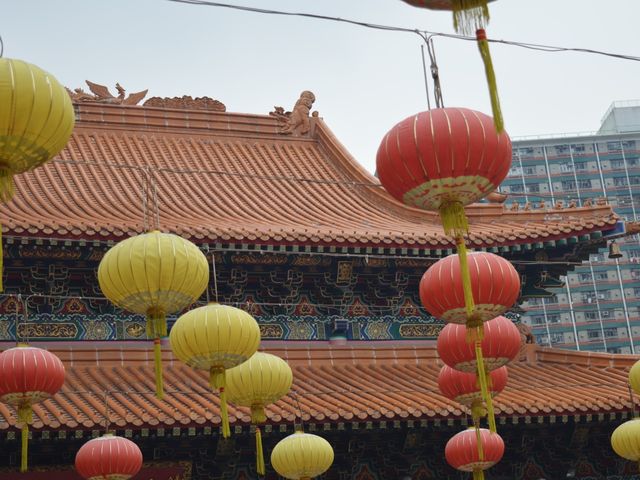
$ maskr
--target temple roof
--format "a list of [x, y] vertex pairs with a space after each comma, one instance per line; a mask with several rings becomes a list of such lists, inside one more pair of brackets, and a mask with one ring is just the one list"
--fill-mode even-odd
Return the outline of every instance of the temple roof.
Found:
[[[69, 144], [57, 158], [40, 168], [16, 177], [17, 192], [13, 200], [0, 208], [4, 233], [17, 236], [93, 240], [114, 240], [156, 227], [182, 235], [198, 243], [220, 243], [412, 248], [417, 249], [452, 248], [434, 214], [405, 207], [387, 194], [377, 180], [355, 161], [319, 117], [309, 118], [311, 130], [306, 134], [283, 134], [281, 117], [215, 111], [92, 103], [76, 103], [77, 124]], [[470, 205], [467, 210], [471, 225], [470, 240], [475, 247], [486, 247], [530, 244], [597, 233], [614, 228], [617, 218], [608, 205], [600, 204], [575, 208], [537, 208], [515, 211], [498, 203]]]
[[[419, 421], [436, 422], [465, 421], [467, 413], [460, 405], [443, 397], [437, 388], [437, 376], [441, 366], [433, 342], [351, 342], [344, 346], [315, 342], [263, 342], [264, 350], [283, 357], [293, 369], [294, 384], [288, 396], [267, 408], [268, 424], [291, 424], [301, 411], [305, 422], [315, 424], [394, 421]], [[67, 370], [66, 384], [55, 397], [34, 406], [34, 429], [88, 430], [104, 428], [105, 398], [107, 398], [110, 426], [118, 429], [199, 428], [220, 426], [218, 398], [210, 392], [207, 373], [189, 368], [173, 358], [168, 347], [164, 346], [165, 400], [155, 399], [152, 352], [139, 342], [121, 343], [72, 342], [44, 345], [61, 358]], [[616, 415], [631, 408], [627, 383], [627, 371], [637, 358], [631, 355], [616, 355], [545, 348], [527, 343], [521, 350], [520, 359], [509, 365], [509, 380], [506, 388], [494, 401], [498, 419], [536, 418], [540, 421], [555, 421], [555, 417]], [[15, 410], [0, 402], [0, 429], [5, 430], [16, 425]], [[247, 426], [250, 422], [249, 410], [229, 405], [231, 424]], [[1, 344], [0, 348], [10, 348], [11, 344]]]

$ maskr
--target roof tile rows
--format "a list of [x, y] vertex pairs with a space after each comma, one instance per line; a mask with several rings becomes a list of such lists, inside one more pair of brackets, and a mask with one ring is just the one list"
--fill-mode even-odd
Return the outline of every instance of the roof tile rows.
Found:
[[[42, 167], [17, 177], [16, 198], [0, 208], [4, 230], [22, 236], [50, 236], [89, 239], [116, 239], [155, 227], [156, 205], [161, 228], [184, 236], [197, 242], [284, 243], [303, 245], [394, 246], [421, 248], [450, 248], [450, 240], [444, 236], [435, 214], [405, 207], [391, 198], [371, 175], [358, 165], [320, 119], [312, 119], [315, 133], [310, 137], [277, 135], [277, 122], [272, 117], [211, 112], [173, 111], [153, 108], [76, 104], [79, 120], [69, 144], [56, 159]], [[471, 224], [470, 240], [476, 247], [534, 242], [568, 237], [612, 228], [617, 219], [608, 205], [547, 212], [543, 210], [512, 212], [497, 204], [477, 204], [467, 208]]]
[[[468, 414], [460, 405], [443, 397], [438, 391], [437, 376], [441, 365], [432, 342], [416, 342], [410, 346], [399, 342], [370, 343], [360, 342], [345, 346], [334, 346], [327, 343], [265, 342], [266, 350], [287, 360], [294, 372], [294, 384], [288, 396], [267, 408], [268, 422], [273, 424], [290, 423], [301, 413], [304, 421], [318, 423], [399, 420], [459, 419]], [[150, 351], [139, 346], [79, 343], [50, 347], [63, 361], [68, 370], [65, 385], [57, 396], [34, 406], [34, 429], [104, 429], [106, 411], [112, 428], [124, 429], [219, 426], [219, 398], [210, 391], [206, 373], [188, 368], [172, 358], [169, 349], [164, 350], [166, 397], [161, 401], [154, 396], [153, 362]], [[523, 359], [509, 365], [508, 387], [494, 401], [497, 416], [534, 416], [596, 414], [622, 411], [631, 407], [627, 385], [627, 371], [636, 359], [629, 355], [593, 354], [546, 349], [535, 345], [525, 345]], [[0, 403], [0, 430], [15, 426], [16, 418], [14, 409]], [[248, 424], [251, 418], [248, 409], [229, 406], [232, 424]]]

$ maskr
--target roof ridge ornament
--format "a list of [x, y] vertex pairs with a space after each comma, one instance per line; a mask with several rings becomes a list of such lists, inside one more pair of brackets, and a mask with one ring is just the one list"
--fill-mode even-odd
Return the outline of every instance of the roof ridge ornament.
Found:
[[66, 87], [65, 88], [73, 102], [90, 102], [132, 106], [137, 104], [146, 96], [148, 89], [138, 92], [130, 94], [126, 96], [126, 90], [117, 82], [115, 86], [119, 96], [113, 96], [109, 91], [108, 87], [85, 80], [89, 88], [93, 95], [86, 92], [81, 88], [77, 88], [72, 91]]
[[218, 100], [206, 96], [194, 98], [188, 95], [184, 95], [181, 97], [153, 97], [147, 100], [143, 105], [147, 107], [172, 108], [175, 109], [202, 110], [221, 112], [226, 112], [226, 106]]
[[[310, 132], [310, 120], [309, 120], [311, 108], [316, 99], [314, 94], [310, 91], [302, 91], [291, 112], [285, 111], [283, 107], [278, 106], [274, 106], [274, 111], [268, 113], [278, 120], [279, 125], [278, 129], [278, 133], [282, 134], [305, 135]], [[313, 112], [312, 116], [317, 117], [317, 112]]]

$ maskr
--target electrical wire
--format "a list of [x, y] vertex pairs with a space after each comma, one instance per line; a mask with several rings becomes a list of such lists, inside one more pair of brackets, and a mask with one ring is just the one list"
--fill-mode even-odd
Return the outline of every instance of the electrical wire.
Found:
[[[289, 16], [344, 23], [371, 29], [394, 32], [417, 34], [426, 42], [433, 37], [441, 37], [476, 42], [477, 38], [469, 36], [439, 32], [432, 32], [415, 28], [410, 28], [372, 23], [344, 18], [300, 12], [293, 12], [244, 6], [203, 0], [166, 0], [176, 3], [223, 8], [247, 12], [272, 15]], [[569, 52], [592, 54], [633, 61], [640, 61], [640, 56], [636, 56], [602, 51], [593, 49], [574, 47], [564, 47], [500, 39], [488, 39], [489, 42], [550, 53]]]

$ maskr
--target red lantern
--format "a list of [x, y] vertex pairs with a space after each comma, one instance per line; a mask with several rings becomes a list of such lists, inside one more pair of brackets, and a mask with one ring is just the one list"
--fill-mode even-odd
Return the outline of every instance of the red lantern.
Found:
[[[505, 365], [516, 357], [519, 351], [521, 343], [520, 333], [512, 321], [505, 317], [501, 316], [484, 323], [484, 335], [481, 346], [485, 366], [488, 371], [493, 371]], [[445, 364], [457, 370], [469, 373], [475, 373], [477, 369], [475, 346], [467, 341], [467, 334], [464, 326], [455, 324], [448, 324], [441, 331], [437, 340], [437, 349], [440, 357]]]
[[439, 108], [414, 115], [400, 122], [385, 135], [377, 152], [377, 173], [382, 184], [390, 194], [407, 205], [423, 209], [443, 212], [455, 205], [463, 206], [477, 201], [495, 190], [506, 176], [511, 165], [512, 155], [511, 141], [506, 132], [496, 133], [490, 117], [482, 113], [463, 108]]
[[450, 323], [466, 324], [471, 327], [477, 326], [505, 312], [516, 302], [520, 292], [520, 277], [510, 262], [495, 254], [483, 252], [469, 252], [467, 256], [469, 269], [471, 288], [475, 305], [473, 312], [475, 322], [470, 325], [466, 307], [459, 255], [450, 255], [436, 262], [424, 274], [420, 283], [420, 298], [425, 308], [434, 316]]
[[[505, 447], [502, 438], [496, 433], [492, 433], [485, 429], [476, 430], [471, 428], [454, 435], [447, 443], [445, 449], [445, 457], [448, 463], [454, 468], [461, 471], [472, 472], [474, 480], [480, 480], [484, 479], [484, 475], [483, 471], [491, 467], [497, 463], [502, 459]], [[478, 446], [478, 440], [479, 438], [481, 447]]]
[[32, 405], [53, 396], [64, 385], [65, 371], [64, 366], [58, 357], [46, 350], [38, 348], [21, 345], [0, 353], [0, 401], [16, 406], [18, 417], [18, 422], [22, 424], [22, 446], [21, 469], [22, 473], [27, 470], [28, 425], [32, 422]]
[[[481, 408], [483, 401], [477, 375], [472, 373], [462, 372], [445, 365], [440, 371], [438, 378], [438, 385], [440, 390], [444, 396], [461, 404], [473, 408]], [[508, 377], [507, 367], [503, 366], [490, 372], [489, 377], [489, 390], [491, 395], [495, 396], [501, 392], [505, 387], [507, 383]]]
[[77, 453], [75, 461], [75, 466], [78, 473], [86, 479], [97, 480], [126, 480], [137, 474], [142, 466], [143, 456], [138, 446], [130, 440], [110, 434], [106, 434], [101, 437], [90, 440], [81, 447]]

